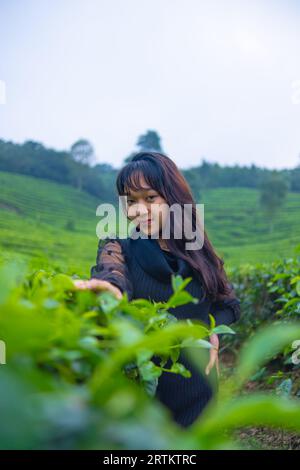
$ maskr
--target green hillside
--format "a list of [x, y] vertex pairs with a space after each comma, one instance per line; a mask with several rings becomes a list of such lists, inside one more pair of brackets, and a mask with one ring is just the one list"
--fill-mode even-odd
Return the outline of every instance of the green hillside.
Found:
[[[95, 232], [99, 219], [94, 212], [101, 201], [84, 192], [78, 191], [74, 188], [49, 181], [11, 173], [0, 172], [0, 242], [2, 258], [38, 258], [40, 267], [42, 258], [45, 263], [57, 264], [66, 271], [73, 271], [81, 275], [88, 275], [90, 266], [95, 260], [98, 239]], [[259, 193], [253, 189], [235, 188], [207, 190], [201, 202], [205, 204], [205, 228], [217, 251], [225, 260], [227, 265], [265, 261], [292, 255], [294, 248], [300, 242], [300, 194], [289, 193], [284, 207], [275, 222], [273, 232], [269, 234], [269, 229], [258, 204]]]
[[61, 269], [70, 270], [87, 274], [89, 267], [95, 260], [97, 246], [96, 225], [99, 220], [95, 215], [96, 207], [101, 202], [86, 193], [78, 191], [74, 188], [49, 181], [22, 175], [0, 172], [0, 236], [1, 256], [10, 259], [15, 257], [28, 258], [28, 256], [38, 258], [40, 267], [42, 258], [46, 266], [48, 262], [59, 265]]
[[224, 257], [228, 264], [238, 264], [260, 262], [266, 262], [284, 257], [288, 257], [294, 254], [294, 249], [300, 242], [300, 193], [288, 193], [285, 203], [275, 219], [273, 229], [270, 234], [269, 225], [259, 205], [259, 191], [255, 189], [238, 188], [226, 189], [221, 189], [207, 190], [200, 203], [204, 203], [204, 215], [205, 225], [208, 234], [219, 254]]

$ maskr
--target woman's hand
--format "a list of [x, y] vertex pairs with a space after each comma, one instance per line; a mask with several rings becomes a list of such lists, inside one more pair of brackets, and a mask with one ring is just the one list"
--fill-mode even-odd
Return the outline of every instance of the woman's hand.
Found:
[[121, 300], [122, 298], [122, 292], [115, 286], [107, 281], [93, 278], [94, 279], [86, 280], [73, 280], [74, 285], [77, 289], [84, 290], [89, 289], [95, 292], [104, 291], [110, 291], [117, 299]]
[[218, 356], [219, 344], [219, 339], [217, 334], [212, 334], [210, 337], [210, 342], [213, 346], [214, 347], [210, 349], [210, 359], [208, 365], [206, 366], [205, 373], [208, 375], [213, 366], [216, 365], [217, 372], [218, 378], [220, 374], [219, 371], [219, 360]]

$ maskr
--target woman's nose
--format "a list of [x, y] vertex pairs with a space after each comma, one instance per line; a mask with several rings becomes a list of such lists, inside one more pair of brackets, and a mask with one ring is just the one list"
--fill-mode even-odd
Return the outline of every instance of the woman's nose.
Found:
[[148, 214], [148, 210], [145, 204], [140, 203], [136, 203], [128, 208], [128, 217], [133, 218], [140, 216], [141, 218], [147, 216]]

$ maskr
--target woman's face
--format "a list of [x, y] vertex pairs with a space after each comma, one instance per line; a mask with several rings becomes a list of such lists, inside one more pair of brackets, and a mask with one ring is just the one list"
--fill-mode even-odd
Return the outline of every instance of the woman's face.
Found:
[[[140, 176], [140, 182], [141, 190], [135, 191], [130, 190], [130, 194], [127, 197], [127, 217], [143, 232], [148, 235], [160, 234], [159, 233], [165, 224], [169, 213], [167, 201], [155, 190], [151, 188], [146, 182], [143, 176]], [[150, 223], [147, 219], [151, 219]]]

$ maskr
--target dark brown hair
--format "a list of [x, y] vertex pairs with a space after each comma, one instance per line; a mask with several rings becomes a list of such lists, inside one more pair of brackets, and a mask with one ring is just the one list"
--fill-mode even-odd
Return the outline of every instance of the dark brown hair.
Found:
[[[145, 180], [150, 187], [158, 192], [166, 201], [168, 205], [177, 204], [183, 207], [184, 204], [191, 204], [192, 208], [192, 224], [193, 232], [196, 228], [196, 205], [190, 188], [186, 180], [176, 165], [167, 155], [156, 152], [140, 152], [135, 154], [129, 162], [119, 172], [116, 183], [119, 196], [129, 195], [129, 190], [137, 191], [141, 189], [140, 180], [141, 173]], [[211, 300], [221, 300], [234, 294], [233, 287], [229, 282], [223, 267], [224, 263], [223, 259], [218, 256], [209, 240], [205, 230], [202, 227], [203, 239], [203, 246], [198, 250], [186, 250], [184, 246], [186, 241], [191, 241], [186, 239], [184, 233], [181, 239], [177, 239], [172, 237], [174, 233], [174, 227], [171, 217], [170, 224], [170, 239], [166, 239], [165, 241], [170, 251], [188, 262], [196, 272], [196, 273], [203, 284], [207, 295]]]

